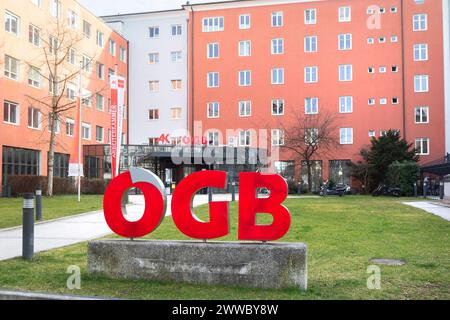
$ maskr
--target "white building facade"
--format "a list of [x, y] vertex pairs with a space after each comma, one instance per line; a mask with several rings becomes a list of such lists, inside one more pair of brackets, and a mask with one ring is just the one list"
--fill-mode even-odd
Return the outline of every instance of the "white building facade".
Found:
[[158, 144], [158, 138], [169, 133], [169, 139], [187, 135], [188, 114], [187, 110], [188, 74], [188, 61], [187, 52], [188, 44], [187, 15], [184, 10], [170, 10], [166, 11], [108, 16], [102, 17], [106, 22], [129, 41], [129, 141], [130, 145]]

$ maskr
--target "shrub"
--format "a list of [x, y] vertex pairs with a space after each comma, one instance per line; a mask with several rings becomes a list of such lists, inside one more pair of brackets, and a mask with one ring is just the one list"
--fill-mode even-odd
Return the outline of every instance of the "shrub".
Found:
[[415, 162], [411, 161], [400, 162], [396, 161], [389, 166], [386, 177], [387, 177], [387, 182], [389, 186], [401, 188], [403, 195], [409, 196], [413, 195], [414, 191], [413, 185], [419, 179], [420, 175], [420, 169], [419, 165]]

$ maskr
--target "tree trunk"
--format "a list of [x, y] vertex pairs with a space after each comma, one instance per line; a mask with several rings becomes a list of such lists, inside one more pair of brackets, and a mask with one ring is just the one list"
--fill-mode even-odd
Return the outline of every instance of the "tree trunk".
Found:
[[311, 193], [312, 193], [312, 169], [311, 162], [309, 161], [306, 162], [307, 167], [307, 171], [308, 185], [308, 192]]
[[48, 179], [47, 188], [47, 194], [49, 197], [53, 196], [53, 189], [54, 167], [54, 158], [56, 142], [56, 119], [56, 114], [52, 112], [49, 117], [50, 125], [51, 123], [50, 129], [51, 133], [50, 134], [50, 141], [48, 157], [47, 166], [47, 181]]

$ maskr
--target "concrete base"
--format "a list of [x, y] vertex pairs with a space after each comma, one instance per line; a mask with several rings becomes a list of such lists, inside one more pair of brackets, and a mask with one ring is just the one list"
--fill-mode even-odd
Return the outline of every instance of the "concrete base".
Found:
[[217, 242], [173, 241], [145, 241], [117, 240], [103, 240], [88, 242], [88, 271], [92, 274], [100, 274], [115, 278], [128, 279], [140, 279], [183, 282], [201, 284], [241, 286], [263, 288], [282, 288], [295, 287], [303, 290], [307, 290], [307, 248], [305, 244], [299, 243], [251, 243]]

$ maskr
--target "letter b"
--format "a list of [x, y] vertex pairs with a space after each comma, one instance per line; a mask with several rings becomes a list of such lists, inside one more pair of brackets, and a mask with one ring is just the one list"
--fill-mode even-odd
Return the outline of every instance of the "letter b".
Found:
[[[289, 210], [281, 204], [287, 198], [288, 189], [286, 181], [279, 175], [255, 173], [240, 173], [239, 198], [239, 215], [238, 240], [252, 240], [267, 241], [280, 239], [288, 232], [291, 220]], [[262, 213], [271, 214], [274, 222], [270, 225], [258, 225], [256, 222], [256, 213]], [[270, 192], [269, 198], [257, 198], [257, 188], [267, 188]]]

